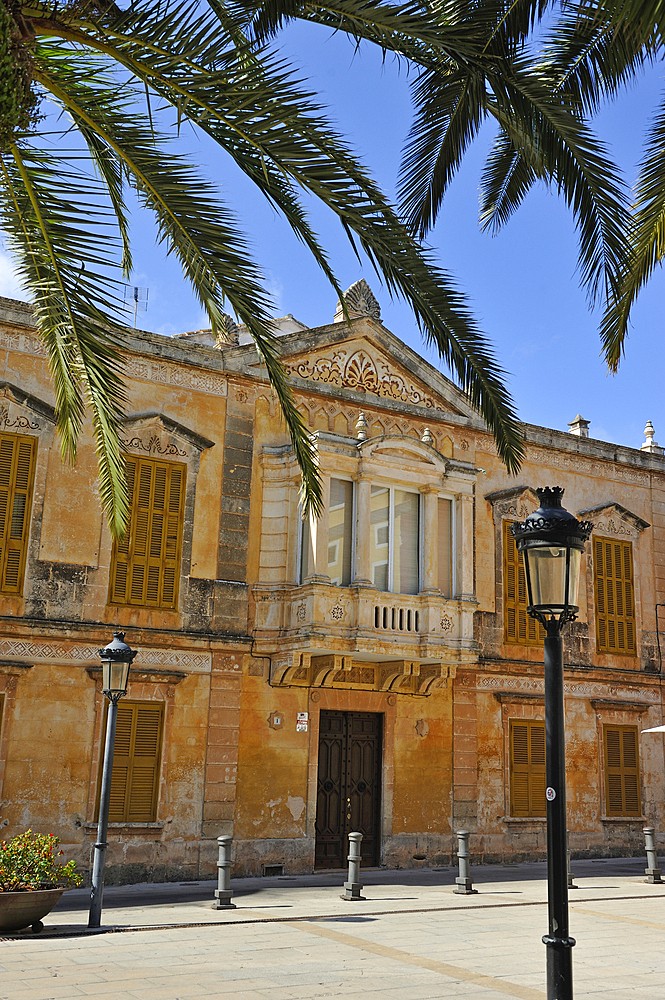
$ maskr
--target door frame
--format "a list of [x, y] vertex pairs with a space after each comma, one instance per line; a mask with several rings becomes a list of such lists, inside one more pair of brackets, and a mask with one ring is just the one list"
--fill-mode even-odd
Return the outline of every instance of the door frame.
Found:
[[307, 795], [306, 815], [307, 835], [313, 845], [316, 841], [316, 814], [317, 802], [320, 714], [321, 710], [380, 714], [383, 716], [380, 776], [380, 812], [378, 861], [382, 865], [384, 861], [385, 842], [393, 835], [394, 736], [397, 696], [392, 693], [344, 689], [316, 689], [310, 691], [308, 709], [310, 714]]

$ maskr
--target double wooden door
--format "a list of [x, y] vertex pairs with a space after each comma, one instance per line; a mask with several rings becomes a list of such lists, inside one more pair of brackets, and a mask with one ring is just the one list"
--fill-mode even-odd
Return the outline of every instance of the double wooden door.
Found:
[[373, 866], [378, 865], [380, 846], [380, 797], [382, 716], [378, 714], [322, 711], [320, 716], [316, 829], [316, 868], [345, 868], [348, 854], [348, 832], [357, 831], [363, 833], [362, 848], [363, 864]]

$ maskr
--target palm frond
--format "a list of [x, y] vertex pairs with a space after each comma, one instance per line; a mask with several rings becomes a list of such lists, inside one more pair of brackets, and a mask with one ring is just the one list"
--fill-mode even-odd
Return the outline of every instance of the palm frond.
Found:
[[[22, 283], [30, 291], [38, 330], [46, 347], [54, 382], [58, 426], [64, 459], [74, 462], [86, 406], [91, 410], [99, 466], [101, 502], [115, 538], [125, 532], [128, 504], [119, 429], [125, 398], [120, 372], [119, 341], [96, 303], [116, 301], [117, 285], [105, 274], [114, 240], [108, 233], [109, 217], [99, 187], [79, 173], [63, 169], [60, 155], [35, 150], [26, 143], [13, 143], [1, 157], [2, 180], [9, 196], [2, 204], [2, 225], [18, 262]], [[81, 203], [88, 206], [87, 225], [76, 224]]]
[[631, 309], [639, 292], [665, 257], [665, 102], [663, 102], [650, 130], [645, 148], [635, 192], [635, 207], [634, 226], [631, 234], [630, 253], [619, 289], [607, 308], [601, 327], [601, 338], [605, 357], [611, 371], [616, 371], [619, 365], [628, 333]]

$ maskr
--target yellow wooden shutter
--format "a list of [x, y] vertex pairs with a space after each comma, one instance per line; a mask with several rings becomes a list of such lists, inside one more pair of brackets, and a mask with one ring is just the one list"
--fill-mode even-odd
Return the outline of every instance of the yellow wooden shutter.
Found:
[[134, 508], [134, 499], [136, 460], [128, 457], [125, 460], [125, 475], [127, 484], [130, 508], [129, 524], [125, 535], [114, 546], [111, 568], [111, 576], [110, 599], [112, 603], [127, 604], [127, 590], [129, 566], [129, 555], [130, 541]]
[[161, 706], [145, 704], [136, 706], [133, 751], [130, 785], [127, 804], [127, 818], [129, 822], [154, 821], [156, 817], [160, 750], [161, 752], [162, 718]]
[[118, 706], [115, 747], [112, 775], [109, 814], [109, 822], [153, 822], [156, 818], [160, 759], [162, 746], [163, 710], [161, 704], [121, 702]]
[[126, 463], [128, 485], [132, 499], [130, 528], [125, 538], [115, 544], [111, 575], [111, 602], [176, 609], [184, 510], [185, 467], [179, 464], [159, 462], [147, 459], [127, 458]]
[[639, 816], [641, 811], [639, 780], [639, 767], [637, 737], [637, 726], [619, 726], [605, 725], [604, 730], [604, 746], [606, 789], [606, 805], [607, 815]]
[[636, 655], [636, 637], [633, 580], [632, 543], [610, 539], [594, 537], [594, 576], [597, 647], [599, 651], [625, 655]]
[[545, 782], [545, 723], [528, 720], [510, 721], [510, 808], [512, 816], [546, 816]]
[[541, 625], [527, 614], [527, 599], [526, 578], [522, 556], [518, 553], [516, 544], [510, 527], [513, 522], [504, 521], [503, 540], [503, 568], [504, 641], [511, 644], [530, 645], [540, 645], [544, 638], [544, 631]]
[[0, 590], [7, 593], [22, 593], [29, 532], [31, 503], [34, 478], [37, 443], [35, 438], [12, 435], [0, 435]]
[[122, 701], [118, 705], [114, 756], [112, 774], [109, 813], [109, 822], [122, 822], [126, 820], [126, 803], [131, 763], [132, 730], [134, 720], [135, 706]]

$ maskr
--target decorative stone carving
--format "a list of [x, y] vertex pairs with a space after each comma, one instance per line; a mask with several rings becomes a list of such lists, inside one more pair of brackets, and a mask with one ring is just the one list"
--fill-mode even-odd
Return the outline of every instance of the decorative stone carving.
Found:
[[227, 396], [227, 379], [223, 376], [178, 364], [161, 361], [157, 362], [147, 358], [139, 358], [127, 356], [124, 362], [125, 366], [124, 371], [128, 377], [187, 388], [207, 394], [219, 396]]
[[239, 328], [237, 324], [230, 315], [224, 313], [222, 316], [222, 323], [218, 329], [215, 344], [216, 348], [221, 349], [231, 346], [238, 346], [239, 342]]
[[304, 358], [285, 365], [287, 372], [292, 376], [348, 388], [358, 392], [368, 392], [378, 396], [395, 399], [421, 406], [441, 412], [446, 412], [446, 408], [419, 387], [394, 370], [384, 359], [372, 357], [366, 348], [351, 351], [341, 348], [327, 355], [316, 358]]
[[424, 737], [428, 734], [429, 730], [429, 723], [423, 719], [419, 719], [416, 723], [414, 728], [416, 732], [419, 737]]
[[369, 426], [364, 412], [360, 412], [358, 419], [355, 425], [356, 436], [358, 440], [367, 440], [368, 434]]
[[186, 451], [178, 448], [176, 444], [172, 442], [162, 445], [160, 438], [156, 435], [152, 435], [147, 441], [136, 435], [130, 439], [124, 441], [125, 446], [130, 449], [140, 450], [150, 454], [184, 457], [187, 455]]
[[[363, 316], [368, 316], [379, 321], [381, 320], [381, 313], [380, 306], [365, 279], [361, 279], [349, 287], [343, 295], [350, 318], [357, 318]], [[335, 323], [345, 320], [341, 302], [338, 300], [334, 318]]]
[[[27, 660], [30, 664], [37, 662], [99, 664], [98, 648], [99, 642], [92, 644], [36, 640], [0, 640], [0, 658], [5, 659]], [[162, 649], [138, 647], [136, 664], [137, 668], [160, 667], [180, 669], [187, 672], [211, 672], [211, 654], [207, 652], [194, 652], [175, 649]]]
[[444, 614], [440, 619], [440, 626], [441, 630], [445, 633], [451, 632], [453, 628], [453, 621], [449, 616]]
[[485, 499], [491, 504], [495, 524], [499, 524], [504, 517], [508, 517], [523, 520], [539, 507], [539, 499], [534, 490], [527, 486], [523, 485], [509, 489], [498, 491], [485, 495]]
[[297, 620], [301, 622], [305, 620], [306, 616], [306, 606], [304, 602], [297, 606], [296, 611], [296, 616]]
[[427, 445], [434, 446], [434, 439], [432, 435], [429, 427], [425, 427], [423, 433], [421, 437], [421, 441]]
[[8, 409], [4, 406], [0, 406], [0, 426], [5, 429], [8, 428], [14, 428], [17, 430], [35, 430], [39, 429], [39, 424], [23, 415], [18, 415], [11, 421]]
[[343, 618], [345, 614], [345, 610], [343, 606], [337, 603], [331, 610], [330, 614], [334, 620], [339, 621]]
[[638, 538], [640, 532], [646, 528], [650, 527], [649, 523], [619, 503], [612, 501], [577, 512], [579, 517], [583, 517], [593, 522], [594, 530], [599, 533]]

